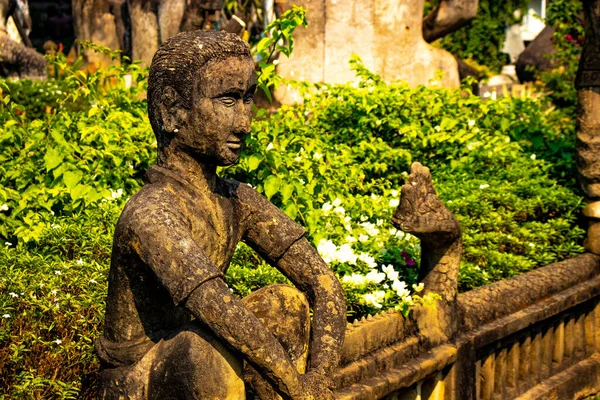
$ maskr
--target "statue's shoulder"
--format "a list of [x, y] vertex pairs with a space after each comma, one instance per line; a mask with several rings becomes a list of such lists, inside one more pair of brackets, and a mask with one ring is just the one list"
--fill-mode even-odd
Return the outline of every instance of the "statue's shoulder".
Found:
[[179, 207], [180, 202], [176, 193], [170, 186], [168, 182], [156, 182], [152, 183], [147, 183], [135, 194], [131, 197], [125, 206], [117, 224], [116, 231], [122, 230], [135, 231], [137, 227], [149, 223], [153, 223], [163, 217], [172, 216], [179, 213], [181, 207]]

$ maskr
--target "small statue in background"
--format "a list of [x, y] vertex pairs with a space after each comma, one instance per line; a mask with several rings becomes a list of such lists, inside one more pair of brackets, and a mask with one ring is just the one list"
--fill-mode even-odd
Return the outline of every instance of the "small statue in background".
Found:
[[[247, 44], [236, 35], [218, 32], [183, 32], [164, 43], [153, 58], [148, 87], [149, 116], [158, 143], [158, 163], [148, 171], [146, 185], [130, 199], [119, 220], [115, 232], [110, 272], [104, 335], [96, 343], [102, 365], [100, 397], [104, 399], [243, 399], [247, 389], [261, 399], [331, 399], [330, 375], [339, 361], [346, 323], [345, 299], [337, 278], [305, 238], [303, 229], [248, 185], [217, 177], [216, 168], [237, 162], [251, 127], [252, 97], [256, 87], [254, 64]], [[224, 276], [240, 239], [244, 241], [267, 261], [278, 268], [297, 288], [281, 284], [269, 286], [239, 300], [225, 284]], [[309, 307], [314, 310], [310, 324]]]
[[[31, 42], [28, 36], [31, 30], [32, 23], [30, 18], [28, 4], [26, 0], [0, 0], [0, 76], [7, 77], [37, 79], [47, 79], [46, 61], [44, 57], [32, 48]], [[8, 31], [9, 25], [9, 19], [12, 19], [20, 37], [20, 42], [16, 41], [10, 36]]]

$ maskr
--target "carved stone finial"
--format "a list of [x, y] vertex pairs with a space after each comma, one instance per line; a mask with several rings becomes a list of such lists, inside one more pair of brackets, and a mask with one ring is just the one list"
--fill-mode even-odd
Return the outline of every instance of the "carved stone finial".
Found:
[[400, 203], [392, 218], [392, 222], [397, 228], [414, 235], [421, 240], [421, 259], [419, 277], [419, 281], [424, 283], [426, 293], [431, 292], [439, 294], [442, 298], [441, 302], [433, 309], [428, 311], [417, 311], [415, 318], [424, 335], [429, 336], [432, 341], [440, 342], [452, 336], [456, 330], [456, 307], [457, 281], [462, 249], [461, 231], [458, 222], [452, 214], [443, 204], [437, 195], [433, 186], [429, 169], [417, 162], [412, 164], [411, 173], [402, 189]]

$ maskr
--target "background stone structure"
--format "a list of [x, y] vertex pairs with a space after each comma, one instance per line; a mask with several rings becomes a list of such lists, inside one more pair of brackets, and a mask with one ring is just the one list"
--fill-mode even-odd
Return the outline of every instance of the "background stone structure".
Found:
[[[445, 87], [458, 87], [460, 82], [457, 62], [453, 55], [444, 50], [433, 47], [426, 43], [422, 33], [424, 0], [357, 0], [350, 2], [338, 0], [300, 0], [295, 3], [309, 10], [308, 16], [309, 25], [307, 29], [300, 28], [295, 31], [295, 46], [291, 58], [279, 60], [278, 71], [284, 78], [311, 82], [344, 83], [356, 79], [354, 72], [349, 69], [349, 59], [352, 54], [358, 54], [368, 68], [379, 74], [387, 81], [402, 79], [411, 85], [428, 84], [436, 78], [436, 71], [440, 70], [445, 72], [440, 84]], [[282, 88], [278, 94], [278, 99], [286, 104], [300, 99], [292, 91]]]

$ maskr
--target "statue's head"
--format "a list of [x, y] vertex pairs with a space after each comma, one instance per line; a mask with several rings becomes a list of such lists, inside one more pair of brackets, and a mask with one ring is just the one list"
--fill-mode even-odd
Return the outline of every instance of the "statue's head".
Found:
[[216, 165], [230, 165], [239, 158], [245, 137], [250, 132], [252, 99], [256, 86], [256, 74], [248, 45], [236, 35], [211, 31], [196, 31], [181, 33], [167, 40], [155, 54], [150, 69], [148, 89], [149, 118], [157, 140], [160, 162], [166, 148], [185, 152], [200, 162]]

